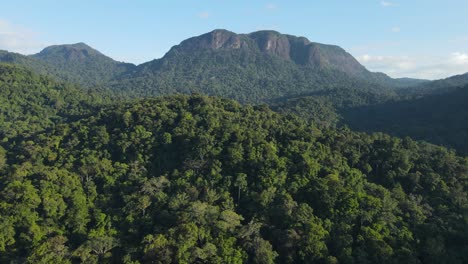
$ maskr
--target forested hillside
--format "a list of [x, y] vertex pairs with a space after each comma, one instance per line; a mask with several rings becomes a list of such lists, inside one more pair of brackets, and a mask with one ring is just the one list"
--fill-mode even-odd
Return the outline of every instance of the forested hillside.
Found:
[[453, 76], [443, 79], [424, 83], [398, 91], [401, 95], [413, 95], [417, 96], [435, 94], [441, 94], [445, 93], [450, 92], [460, 87], [468, 85], [468, 73]]
[[372, 90], [384, 93], [395, 93], [389, 87], [409, 86], [419, 82], [415, 80], [400, 80], [392, 79], [384, 74], [370, 72], [341, 47], [310, 42], [306, 38], [286, 35], [273, 31], [261, 31], [248, 34], [237, 34], [224, 30], [215, 30], [208, 33], [188, 39], [175, 46], [162, 58], [139, 65], [135, 70], [123, 75], [110, 85], [114, 89], [131, 95], [144, 96], [199, 92], [210, 95], [222, 96], [243, 102], [254, 103], [266, 102], [277, 98], [330, 89], [350, 89]]
[[382, 104], [386, 102], [399, 100], [400, 98], [393, 93], [385, 93], [380, 91], [360, 89], [351, 89], [336, 88], [327, 90], [313, 92], [295, 96], [279, 98], [270, 103], [271, 108], [276, 111], [285, 114], [290, 114], [298, 116], [305, 120], [311, 121], [316, 125], [320, 127], [335, 127], [347, 121], [344, 117], [344, 113], [349, 110], [361, 107]]
[[59, 263], [85, 262], [164, 263], [465, 263], [468, 259], [467, 186], [468, 160], [441, 147], [379, 134], [368, 135], [343, 129], [329, 130], [306, 125], [301, 119], [274, 113], [265, 106], [243, 106], [234, 101], [197, 95], [189, 96], [180, 95], [135, 101], [101, 108], [91, 116], [72, 121], [63, 122], [32, 136], [20, 135], [12, 139], [18, 144], [0, 143], [0, 262]]
[[429, 95], [416, 99], [406, 100], [395, 102], [388, 102], [380, 105], [364, 106], [351, 109], [343, 112], [343, 118], [348, 125], [353, 129], [365, 131], [379, 131], [398, 136], [409, 136], [416, 139], [426, 140], [433, 143], [454, 148], [464, 154], [468, 154], [468, 86], [457, 88], [453, 87], [448, 91]]
[[58, 81], [64, 81], [75, 84], [78, 84], [87, 88], [99, 86], [105, 86], [108, 82], [124, 73], [132, 70], [136, 66], [128, 63], [117, 62], [94, 49], [83, 43], [66, 45], [57, 45], [48, 47], [36, 54], [27, 56], [0, 50], [0, 62], [9, 63], [19, 65], [29, 69], [38, 74], [48, 75]]
[[281, 113], [296, 115], [317, 125], [325, 127], [336, 127], [347, 126], [354, 130], [369, 132], [382, 132], [401, 137], [409, 137], [452, 148], [465, 156], [468, 152], [468, 128], [466, 120], [468, 120], [468, 110], [466, 103], [468, 99], [468, 86], [463, 87], [452, 87], [443, 91], [434, 90], [430, 94], [415, 96], [405, 96], [385, 95], [371, 91], [365, 91], [354, 89], [335, 89], [317, 92], [289, 98], [283, 98], [271, 103], [272, 109]]
[[78, 44], [49, 46], [39, 53], [32, 55], [31, 57], [52, 66], [61, 72], [60, 79], [70, 82], [78, 83], [85, 87], [96, 86], [101, 86], [106, 84], [110, 81], [124, 73], [130, 71], [135, 68], [134, 64], [118, 62], [106, 56], [94, 49], [83, 43], [76, 43]]
[[12, 65], [0, 63], [0, 141], [8, 142], [10, 138], [30, 136], [37, 132], [51, 127], [55, 124], [63, 121], [76, 119], [91, 114], [95, 111], [95, 106], [110, 102], [110, 96], [94, 91], [87, 91], [80, 87], [55, 81], [47, 77], [33, 73], [29, 70], [24, 68]]
[[[284, 53], [282, 47], [262, 50], [273, 37], [283, 44], [284, 36], [266, 32], [249, 36], [245, 43], [259, 49], [229, 49], [238, 39], [193, 39], [172, 50], [164, 59], [135, 68], [108, 60], [84, 44], [51, 47], [32, 57], [9, 53], [0, 53], [9, 64], [0, 64], [0, 263], [461, 263], [468, 263], [468, 159], [442, 147], [411, 140], [408, 136], [456, 148], [461, 155], [467, 154], [467, 88], [432, 88], [438, 85], [430, 82], [423, 94], [419, 89], [405, 90], [391, 89], [346, 71], [347, 63], [336, 69], [328, 65], [338, 58], [329, 54], [334, 47], [318, 48], [322, 54], [312, 58], [317, 64], [299, 63], [293, 53]], [[195, 92], [234, 98], [243, 103], [268, 102], [274, 111], [266, 105], [245, 105], [231, 100], [194, 94], [131, 100], [127, 97]], [[96, 87], [89, 89], [53, 79], [93, 85], [105, 79], [125, 100], [107, 90]], [[381, 133], [367, 134], [342, 128], [343, 124], [357, 130], [386, 132], [403, 138], [396, 138]], [[457, 77], [453, 84], [463, 83], [463, 77]], [[288, 41], [305, 41], [287, 36]], [[30, 65], [28, 69], [10, 64]]]

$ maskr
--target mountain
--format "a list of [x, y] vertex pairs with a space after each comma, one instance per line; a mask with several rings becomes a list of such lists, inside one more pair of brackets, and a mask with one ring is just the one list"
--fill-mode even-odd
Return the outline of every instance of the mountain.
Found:
[[101, 86], [125, 72], [132, 70], [135, 66], [133, 64], [118, 62], [106, 56], [94, 49], [83, 43], [66, 45], [57, 45], [48, 47], [36, 54], [27, 56], [15, 53], [4, 51], [0, 51], [0, 62], [17, 64], [31, 69], [37, 73], [42, 74], [46, 74], [59, 80], [79, 84], [86, 87]]
[[394, 93], [390, 89], [386, 89], [387, 85], [398, 82], [383, 74], [370, 72], [348, 53], [338, 46], [328, 45], [311, 42], [305, 38], [286, 35], [273, 31], [261, 31], [248, 34], [238, 34], [225, 30], [215, 30], [208, 33], [182, 41], [179, 45], [174, 46], [163, 58], [151, 61], [138, 66], [132, 71], [123, 75], [110, 84], [114, 89], [140, 96], [160, 95], [180, 92], [185, 93], [198, 92], [206, 94], [223, 96], [241, 101], [254, 103], [263, 102], [279, 97], [295, 95], [320, 90], [335, 88], [359, 88], [365, 90], [373, 90], [385, 93]]
[[356, 78], [379, 82], [391, 82], [411, 84], [411, 81], [402, 79], [393, 79], [382, 73], [373, 73], [369, 71], [363, 66], [351, 55], [339, 46], [322, 44], [309, 41], [307, 38], [294, 36], [280, 33], [275, 31], [260, 31], [247, 34], [238, 34], [225, 30], [215, 30], [213, 31], [184, 41], [170, 50], [166, 57], [170, 57], [172, 53], [181, 54], [187, 54], [194, 53], [204, 50], [209, 50], [213, 51], [222, 50], [226, 51], [239, 49], [248, 51], [254, 53], [258, 52], [278, 57], [296, 64], [313, 68], [325, 70], [325, 69], [339, 71]]
[[254, 52], [258, 52], [275, 56], [299, 65], [306, 65], [315, 68], [339, 70], [353, 76], [361, 76], [369, 72], [355, 59], [344, 50], [337, 46], [327, 45], [310, 42], [307, 38], [287, 35], [274, 31], [260, 31], [248, 34], [238, 34], [225, 30], [215, 30], [206, 34], [183, 41], [180, 45], [176, 46], [169, 51], [167, 57], [169, 57], [174, 53], [179, 53], [187, 54], [197, 52], [204, 50], [224, 50], [226, 51], [239, 49]]
[[42, 74], [46, 73], [59, 79], [80, 84], [84, 86], [104, 86], [120, 92], [124, 95], [137, 96], [150, 96], [177, 93], [190, 93], [197, 92], [212, 95], [217, 95], [251, 103], [267, 102], [277, 98], [330, 89], [345, 89], [349, 88], [395, 94], [393, 89], [417, 85], [424, 80], [402, 79], [393, 79], [382, 73], [374, 73], [369, 71], [352, 56], [340, 47], [312, 42], [305, 38], [284, 34], [274, 31], [260, 31], [247, 34], [238, 34], [225, 30], [215, 30], [208, 33], [182, 41], [179, 45], [172, 47], [163, 58], [151, 61], [137, 66], [130, 64], [117, 62], [83, 43], [47, 47], [38, 54], [27, 56], [16, 54], [0, 54], [0, 61], [16, 63], [29, 67]]
[[76, 43], [78, 44], [49, 46], [40, 52], [30, 56], [46, 64], [57, 68], [66, 73], [66, 76], [62, 77], [63, 80], [71, 82], [75, 82], [85, 86], [91, 86], [102, 85], [115, 78], [123, 73], [133, 69], [135, 65], [127, 63], [118, 62], [106, 56], [94, 49], [83, 43]]

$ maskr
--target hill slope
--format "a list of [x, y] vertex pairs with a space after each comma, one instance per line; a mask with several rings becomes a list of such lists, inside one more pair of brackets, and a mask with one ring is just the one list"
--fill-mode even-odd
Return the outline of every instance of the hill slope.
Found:
[[428, 82], [405, 89], [400, 90], [399, 93], [403, 95], [418, 95], [416, 96], [431, 94], [440, 94], [452, 91], [460, 87], [468, 85], [468, 73], [464, 73], [466, 74], [457, 75], [449, 77], [444, 79]]
[[10, 139], [18, 135], [25, 137], [51, 127], [56, 123], [72, 118], [73, 119], [91, 113], [94, 105], [100, 104], [106, 101], [102, 96], [94, 92], [87, 92], [81, 88], [73, 85], [57, 82], [49, 78], [36, 74], [25, 68], [13, 65], [0, 63], [0, 141], [6, 142]]
[[4, 51], [0, 51], [0, 62], [16, 64], [30, 69], [39, 74], [48, 75], [60, 81], [65, 81], [71, 83], [79, 84], [85, 87], [101, 86], [120, 75], [133, 69], [135, 65], [128, 63], [123, 63], [115, 61], [96, 50], [83, 43], [51, 46], [46, 48], [37, 54], [27, 56], [15, 53]]
[[233, 101], [201, 96], [173, 96], [149, 100], [141, 100], [102, 109], [91, 117], [67, 123], [18, 142], [17, 146], [5, 145], [6, 151], [0, 151], [0, 211], [2, 227], [0, 231], [0, 262], [64, 263], [79, 262], [129, 262], [133, 261], [167, 263], [338, 263], [464, 263], [468, 260], [466, 239], [468, 235], [466, 190], [468, 161], [443, 148], [378, 134], [370, 136], [345, 130], [318, 130], [294, 118], [281, 116], [264, 107], [243, 106]]
[[460, 151], [461, 153], [468, 154], [468, 109], [467, 105], [468, 99], [468, 86], [458, 88], [448, 87], [442, 91], [438, 87], [438, 93], [427, 95], [417, 99], [413, 99], [396, 102], [389, 102], [378, 105], [360, 107], [343, 112], [345, 122], [353, 129], [367, 131], [379, 131], [398, 136], [409, 136], [413, 138], [425, 140], [437, 144], [452, 147]]
[[65, 81], [78, 83], [85, 86], [89, 86], [102, 85], [115, 78], [123, 73], [133, 69], [135, 65], [128, 63], [123, 63], [115, 61], [96, 50], [83, 43], [76, 43], [78, 44], [50, 46], [46, 48], [39, 53], [31, 56], [32, 57], [42, 62], [57, 68], [67, 74], [62, 77]]

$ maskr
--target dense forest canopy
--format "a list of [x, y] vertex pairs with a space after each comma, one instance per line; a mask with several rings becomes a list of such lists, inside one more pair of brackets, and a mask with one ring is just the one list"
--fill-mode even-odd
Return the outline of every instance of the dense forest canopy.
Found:
[[[216, 31], [182, 42], [161, 59], [137, 66], [116, 62], [84, 44], [53, 46], [32, 57], [0, 51], [0, 60], [9, 62], [0, 66], [0, 263], [405, 263], [468, 263], [468, 167], [467, 130], [467, 87], [462, 87], [464, 75], [438, 82], [407, 79], [393, 80], [387, 76], [369, 72], [339, 47], [312, 43], [305, 39], [270, 31], [239, 35], [226, 31]], [[454, 150], [411, 139], [407, 135], [455, 148]], [[362, 131], [384, 131], [402, 138], [379, 133], [369, 134], [350, 130], [347, 126]], [[85, 88], [64, 81], [83, 84]], [[205, 94], [231, 98], [211, 97]]]
[[[59, 263], [85, 262], [166, 263], [399, 263], [463, 263], [467, 261], [467, 186], [468, 160], [441, 147], [379, 134], [368, 135], [344, 129], [321, 129], [305, 123], [302, 119], [278, 114], [263, 106], [243, 106], [233, 101], [199, 95], [187, 96], [179, 95], [99, 107], [94, 114], [74, 120], [63, 120], [32, 135], [17, 135], [0, 144], [0, 258], [2, 262]], [[16, 80], [32, 80], [28, 73], [16, 71]], [[38, 95], [47, 94], [52, 88], [36, 86]]]
[[0, 140], [5, 141], [18, 135], [28, 136], [52, 126], [55, 123], [65, 120], [76, 118], [93, 113], [95, 106], [111, 102], [110, 95], [104, 92], [100, 93], [96, 91], [87, 91], [82, 88], [77, 86], [55, 81], [48, 77], [36, 74], [22, 67], [8, 64], [0, 63], [0, 128]]
[[409, 136], [415, 139], [421, 139], [429, 141], [436, 144], [447, 146], [454, 148], [464, 155], [468, 155], [468, 109], [467, 105], [468, 99], [468, 86], [453, 88], [447, 92], [439, 94], [430, 94], [423, 97], [395, 102], [390, 102], [353, 108], [343, 113], [343, 119], [352, 129], [367, 131], [380, 131], [398, 136]]
[[335, 127], [348, 126], [354, 130], [372, 132], [382, 132], [401, 137], [409, 136], [415, 139], [425, 140], [435, 144], [453, 148], [463, 155], [468, 154], [468, 109], [466, 105], [468, 98], [468, 86], [463, 87], [453, 87], [447, 91], [416, 97], [408, 96], [401, 97], [390, 94], [386, 95], [370, 91], [354, 89], [334, 89], [306, 94], [299, 96], [282, 98], [271, 103], [272, 109], [281, 113], [297, 115], [318, 125], [326, 127]]

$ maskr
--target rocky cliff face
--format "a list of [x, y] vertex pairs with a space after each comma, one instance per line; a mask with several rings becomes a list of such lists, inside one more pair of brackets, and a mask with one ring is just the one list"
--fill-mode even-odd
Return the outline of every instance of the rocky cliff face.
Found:
[[168, 53], [169, 54], [173, 52], [194, 52], [202, 50], [209, 50], [230, 49], [234, 49], [245, 48], [246, 43], [242, 36], [226, 30], [214, 30], [212, 32], [195, 37], [184, 40], [181, 44], [176, 46], [171, 49]]
[[280, 34], [274, 31], [258, 31], [260, 32], [255, 32], [248, 35], [247, 36], [254, 41], [261, 52], [263, 52], [278, 56], [284, 59], [291, 59], [291, 53], [292, 49], [291, 44], [288, 38], [288, 36]]
[[215, 51], [243, 49], [252, 52], [259, 52], [279, 57], [300, 65], [316, 68], [328, 68], [344, 72], [354, 76], [359, 75], [364, 75], [369, 73], [354, 57], [338, 46], [328, 45], [312, 42], [305, 38], [282, 34], [275, 31], [260, 31], [247, 34], [238, 34], [225, 30], [214, 30], [214, 31], [195, 37], [186, 40], [171, 49], [166, 56], [170, 56], [174, 54], [189, 53], [211, 50]]

